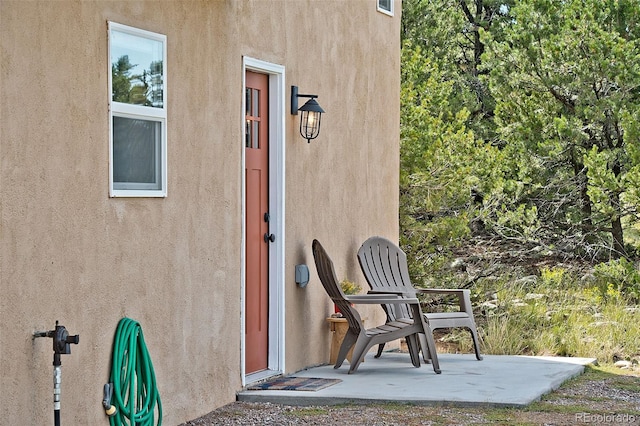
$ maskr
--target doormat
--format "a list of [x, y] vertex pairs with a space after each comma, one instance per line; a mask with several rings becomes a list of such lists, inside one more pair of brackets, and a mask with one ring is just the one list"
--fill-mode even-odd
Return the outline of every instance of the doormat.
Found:
[[306, 377], [280, 377], [275, 379], [260, 383], [248, 386], [246, 390], [281, 390], [304, 391], [317, 391], [343, 381], [340, 379], [312, 378]]

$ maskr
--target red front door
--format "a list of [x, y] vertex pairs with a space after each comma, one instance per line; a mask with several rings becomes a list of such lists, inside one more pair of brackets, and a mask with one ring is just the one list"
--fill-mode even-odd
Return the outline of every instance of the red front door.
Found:
[[245, 96], [246, 100], [245, 174], [246, 182], [246, 233], [245, 340], [245, 370], [248, 375], [268, 368], [268, 296], [269, 292], [268, 271], [269, 228], [268, 193], [268, 75], [247, 71]]

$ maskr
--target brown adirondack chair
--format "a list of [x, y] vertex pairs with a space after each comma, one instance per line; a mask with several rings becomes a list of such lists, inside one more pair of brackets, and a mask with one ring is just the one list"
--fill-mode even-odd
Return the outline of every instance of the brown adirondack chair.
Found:
[[[478, 336], [470, 299], [470, 291], [466, 289], [417, 289], [412, 286], [409, 276], [406, 255], [400, 248], [388, 239], [376, 236], [368, 239], [363, 243], [358, 252], [358, 259], [362, 270], [371, 289], [371, 294], [396, 294], [415, 299], [417, 293], [454, 296], [458, 298], [459, 310], [455, 312], [435, 313], [423, 313], [431, 330], [462, 327], [467, 328], [471, 333], [477, 360], [481, 360]], [[398, 316], [405, 317], [413, 314], [401, 305], [384, 305], [389, 321], [394, 321]], [[430, 349], [430, 345], [426, 345], [424, 339], [420, 336], [424, 359], [435, 355], [435, 351], [425, 351], [424, 348]], [[381, 355], [384, 344], [380, 344], [376, 358]]]
[[[338, 307], [347, 321], [349, 327], [339, 351], [334, 368], [339, 368], [344, 361], [350, 348], [354, 346], [353, 353], [348, 374], [354, 373], [371, 347], [405, 337], [411, 344], [410, 355], [412, 363], [415, 367], [420, 367], [418, 335], [432, 335], [421, 313], [418, 298], [405, 298], [394, 295], [365, 295], [345, 296], [341, 289], [335, 274], [333, 263], [320, 243], [314, 239], [312, 246], [317, 271], [323, 286], [331, 299]], [[407, 312], [413, 313], [412, 317], [400, 317], [374, 328], [364, 329], [360, 315], [352, 304], [402, 305], [407, 307]], [[438, 361], [434, 349], [432, 362], [435, 373], [440, 373]]]

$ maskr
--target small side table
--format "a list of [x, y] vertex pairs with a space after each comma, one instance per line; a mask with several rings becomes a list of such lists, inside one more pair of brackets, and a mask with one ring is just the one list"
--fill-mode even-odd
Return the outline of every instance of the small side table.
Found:
[[[349, 328], [347, 320], [344, 318], [330, 318], [325, 319], [330, 323], [330, 329], [332, 333], [332, 337], [330, 357], [330, 363], [333, 364], [336, 362], [339, 350], [342, 344], [344, 338]], [[353, 345], [347, 354], [346, 359], [351, 363], [353, 352]], [[364, 317], [362, 320], [364, 326]]]

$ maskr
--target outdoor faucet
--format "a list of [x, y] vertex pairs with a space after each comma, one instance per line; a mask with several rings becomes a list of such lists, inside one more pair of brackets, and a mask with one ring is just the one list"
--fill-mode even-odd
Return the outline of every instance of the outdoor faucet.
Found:
[[55, 426], [60, 426], [60, 401], [61, 379], [61, 354], [71, 354], [70, 344], [79, 344], [79, 335], [70, 335], [64, 326], [60, 325], [56, 320], [56, 325], [54, 330], [37, 332], [33, 333], [34, 338], [43, 337], [48, 337], [53, 339], [53, 347], [54, 355], [53, 362], [54, 370], [53, 374], [54, 380], [54, 389], [53, 393], [54, 399], [54, 422]]

